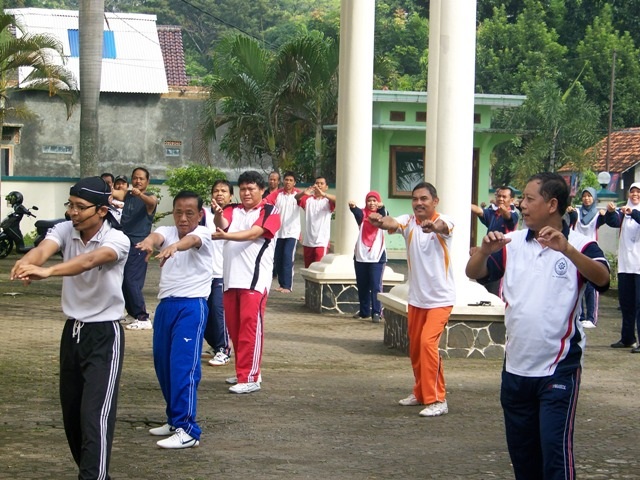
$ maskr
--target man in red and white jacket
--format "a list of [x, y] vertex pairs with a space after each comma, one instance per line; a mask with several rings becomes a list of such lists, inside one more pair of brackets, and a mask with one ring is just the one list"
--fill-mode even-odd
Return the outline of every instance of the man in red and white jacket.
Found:
[[279, 286], [276, 290], [283, 293], [290, 293], [292, 288], [294, 260], [296, 245], [301, 233], [300, 210], [296, 196], [301, 191], [295, 187], [296, 179], [294, 172], [287, 171], [283, 176], [283, 188], [276, 190], [265, 197], [267, 202], [276, 206], [281, 217], [282, 225], [277, 235], [274, 259], [274, 275], [278, 277]]
[[237, 384], [229, 388], [231, 393], [250, 393], [260, 390], [264, 315], [272, 277], [275, 237], [281, 225], [281, 220], [276, 207], [266, 202], [262, 197], [265, 187], [264, 179], [260, 173], [255, 171], [246, 171], [239, 176], [238, 183], [241, 203], [227, 206], [224, 210], [212, 201], [212, 207], [215, 211], [214, 220], [217, 230], [211, 237], [215, 240], [226, 240], [223, 250], [225, 260], [223, 266], [224, 290], [223, 300], [227, 327], [233, 344], [236, 357], [236, 378], [227, 380]]
[[300, 207], [305, 210], [305, 231], [303, 237], [304, 264], [307, 269], [311, 263], [320, 261], [328, 251], [330, 238], [331, 215], [335, 209], [336, 198], [334, 195], [327, 193], [328, 185], [324, 177], [317, 177], [313, 186], [308, 188], [304, 191], [297, 194], [296, 198]]

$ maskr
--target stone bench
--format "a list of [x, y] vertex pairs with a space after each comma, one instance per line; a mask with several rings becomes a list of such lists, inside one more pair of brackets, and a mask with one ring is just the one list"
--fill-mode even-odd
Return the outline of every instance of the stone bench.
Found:
[[[319, 262], [314, 263], [308, 268], [302, 268], [300, 272], [305, 281], [305, 304], [311, 311], [319, 313], [344, 314], [356, 314], [359, 310], [359, 302], [352, 256], [328, 254]], [[388, 292], [391, 288], [404, 282], [404, 275], [396, 273], [387, 265], [383, 275], [383, 291]]]
[[[441, 354], [444, 358], [484, 358], [499, 359], [504, 357], [505, 330], [504, 321], [504, 307], [500, 305], [488, 306], [455, 306], [441, 339], [439, 347]], [[403, 284], [386, 293], [378, 295], [384, 308], [384, 344], [408, 354], [407, 313], [407, 296], [408, 288], [407, 284]]]

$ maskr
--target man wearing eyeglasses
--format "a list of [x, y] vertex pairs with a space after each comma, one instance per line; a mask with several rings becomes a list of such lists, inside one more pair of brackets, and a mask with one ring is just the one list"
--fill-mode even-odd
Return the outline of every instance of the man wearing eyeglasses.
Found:
[[224, 209], [212, 199], [212, 208], [214, 212], [214, 222], [218, 230], [211, 236], [215, 241], [226, 240], [223, 249], [224, 260], [223, 265], [224, 290], [223, 299], [226, 324], [234, 347], [236, 376], [227, 379], [227, 383], [235, 384], [228, 390], [235, 394], [247, 394], [259, 391], [261, 387], [261, 367], [265, 310], [272, 279], [275, 237], [281, 225], [281, 220], [278, 209], [262, 198], [265, 188], [265, 181], [258, 171], [245, 171], [238, 177], [240, 204], [228, 205]]
[[133, 170], [131, 178], [131, 190], [126, 191], [120, 190], [113, 190], [113, 198], [124, 202], [122, 213], [121, 222], [124, 233], [129, 237], [131, 244], [129, 255], [125, 268], [124, 281], [122, 285], [127, 313], [135, 320], [125, 327], [129, 330], [144, 330], [153, 329], [146, 307], [143, 292], [147, 269], [146, 256], [143, 252], [136, 248], [136, 244], [145, 239], [150, 234], [158, 201], [157, 197], [147, 191], [150, 179], [150, 173], [146, 168], [138, 167]]
[[[79, 468], [79, 480], [109, 478], [108, 470], [115, 425], [117, 401], [124, 349], [124, 335], [120, 321], [125, 306], [121, 285], [130, 242], [113, 217], [109, 207], [110, 188], [101, 177], [83, 178], [70, 189], [69, 201], [65, 204], [70, 220], [56, 225], [39, 245], [15, 263], [10, 275], [11, 280], [21, 280], [24, 284], [54, 276], [64, 276], [62, 290], [62, 309], [67, 318], [62, 335], [60, 351], [60, 394], [64, 427], [72, 455]], [[60, 250], [65, 261], [44, 267], [44, 263]]]

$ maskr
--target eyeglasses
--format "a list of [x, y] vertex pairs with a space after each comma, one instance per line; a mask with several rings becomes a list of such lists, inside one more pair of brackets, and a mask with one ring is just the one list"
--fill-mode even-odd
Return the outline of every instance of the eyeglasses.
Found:
[[84, 205], [72, 204], [71, 202], [67, 202], [63, 204], [67, 211], [74, 211], [81, 214], [91, 207], [96, 207], [98, 206], [94, 204], [88, 205]]

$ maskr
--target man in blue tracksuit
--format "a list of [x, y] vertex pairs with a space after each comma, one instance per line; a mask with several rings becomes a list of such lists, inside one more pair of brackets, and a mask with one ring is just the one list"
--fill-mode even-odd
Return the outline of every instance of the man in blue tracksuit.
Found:
[[201, 376], [200, 358], [204, 331], [207, 321], [208, 312], [207, 299], [210, 293], [213, 270], [213, 246], [209, 229], [199, 224], [202, 217], [202, 199], [194, 192], [182, 191], [174, 198], [173, 207], [174, 226], [160, 226], [136, 247], [146, 253], [148, 259], [155, 249], [161, 250], [155, 257], [161, 260], [161, 272], [158, 297], [160, 302], [156, 310], [153, 340], [154, 365], [160, 386], [167, 405], [166, 410], [167, 424], [149, 430], [152, 435], [169, 437], [157, 442], [158, 447], [173, 449], [195, 447], [199, 445], [201, 430], [196, 421], [197, 389]]

